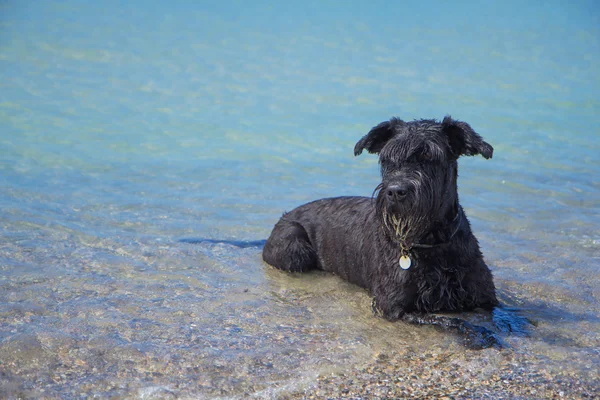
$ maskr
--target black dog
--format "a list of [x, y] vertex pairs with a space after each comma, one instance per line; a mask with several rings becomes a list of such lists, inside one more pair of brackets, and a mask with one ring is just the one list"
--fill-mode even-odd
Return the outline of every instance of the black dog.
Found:
[[462, 319], [432, 315], [431, 312], [455, 312], [475, 309], [496, 310], [497, 325], [505, 330], [522, 330], [524, 324], [500, 309], [491, 272], [485, 263], [464, 211], [460, 205], [457, 192], [457, 161], [460, 156], [481, 155], [487, 159], [492, 158], [493, 150], [467, 123], [454, 120], [448, 116], [441, 123], [434, 120], [420, 120], [407, 123], [395, 118], [376, 126], [356, 144], [354, 152], [357, 156], [365, 149], [380, 156], [382, 181], [376, 188], [376, 198], [360, 197], [342, 197], [318, 200], [299, 207], [283, 216], [275, 226], [263, 249], [263, 259], [269, 264], [285, 271], [300, 272], [319, 269], [332, 272], [351, 282], [369, 290], [374, 297], [373, 307], [388, 320], [402, 319], [412, 323], [435, 325], [464, 332], [475, 347], [486, 347], [499, 344], [498, 339], [490, 330], [470, 324]]

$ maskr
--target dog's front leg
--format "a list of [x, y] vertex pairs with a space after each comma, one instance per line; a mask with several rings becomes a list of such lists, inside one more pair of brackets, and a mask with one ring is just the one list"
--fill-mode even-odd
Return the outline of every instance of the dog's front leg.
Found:
[[380, 303], [386, 304], [385, 302], [379, 301], [378, 302], [377, 297], [373, 297], [371, 306], [374, 314], [380, 317], [382, 317], [391, 322], [397, 321], [399, 319], [405, 314], [403, 308], [399, 307], [381, 306]]
[[402, 287], [397, 286], [397, 284], [389, 285], [389, 282], [384, 281], [374, 288], [373, 293], [372, 309], [374, 313], [392, 322], [401, 319], [414, 302], [414, 299], [416, 295], [416, 287], [412, 287], [405, 285]]
[[402, 320], [411, 324], [424, 325], [433, 325], [441, 329], [454, 331], [460, 333], [465, 340], [465, 344], [470, 348], [475, 349], [482, 349], [492, 347], [503, 347], [500, 338], [493, 332], [485, 327], [474, 325], [467, 321], [459, 318], [428, 314], [407, 313], [402, 316]]

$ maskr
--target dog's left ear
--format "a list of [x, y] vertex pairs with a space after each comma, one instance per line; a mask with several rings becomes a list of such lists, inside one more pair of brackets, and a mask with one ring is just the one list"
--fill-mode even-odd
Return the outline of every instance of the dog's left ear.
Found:
[[442, 130], [446, 133], [451, 148], [457, 158], [463, 155], [471, 156], [480, 154], [487, 159], [492, 158], [493, 152], [493, 147], [482, 139], [480, 135], [473, 130], [468, 123], [460, 121], [453, 120], [450, 116], [446, 116], [442, 122]]
[[362, 152], [364, 148], [370, 153], [379, 153], [384, 146], [397, 132], [396, 128], [405, 125], [405, 122], [397, 118], [391, 118], [390, 121], [383, 122], [374, 127], [362, 138], [356, 143], [354, 150], [354, 155], [358, 157]]

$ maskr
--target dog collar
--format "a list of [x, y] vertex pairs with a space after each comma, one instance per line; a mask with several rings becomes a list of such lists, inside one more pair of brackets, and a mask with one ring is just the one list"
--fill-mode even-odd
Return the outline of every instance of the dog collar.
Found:
[[411, 246], [407, 245], [405, 241], [401, 241], [400, 245], [401, 249], [401, 256], [399, 260], [399, 264], [402, 269], [407, 270], [411, 267], [412, 261], [410, 256], [410, 252], [415, 248], [431, 248], [438, 247], [444, 245], [449, 244], [458, 231], [460, 227], [462, 220], [462, 213], [460, 208], [456, 215], [452, 221], [452, 223], [458, 220], [454, 229], [447, 241], [440, 243], [433, 244], [429, 244], [413, 243]]

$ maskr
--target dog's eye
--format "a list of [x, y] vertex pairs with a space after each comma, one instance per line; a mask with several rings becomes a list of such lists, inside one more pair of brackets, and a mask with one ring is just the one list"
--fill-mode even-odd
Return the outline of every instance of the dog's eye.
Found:
[[421, 153], [420, 154], [418, 157], [419, 161], [424, 162], [431, 161], [433, 157], [432, 156], [430, 152], [425, 151]]

